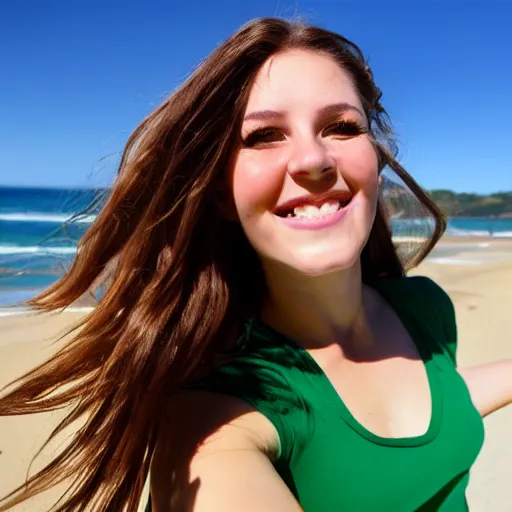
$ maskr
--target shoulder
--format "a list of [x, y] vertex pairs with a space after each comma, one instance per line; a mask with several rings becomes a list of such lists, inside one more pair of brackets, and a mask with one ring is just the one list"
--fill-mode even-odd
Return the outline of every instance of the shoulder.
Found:
[[447, 292], [440, 286], [430, 278], [422, 276], [416, 276], [408, 278], [416, 286], [421, 298], [421, 302], [427, 314], [426, 320], [428, 323], [426, 327], [431, 329], [438, 343], [444, 350], [454, 365], [457, 365], [457, 336], [456, 315], [453, 303]]
[[384, 279], [377, 283], [376, 288], [383, 292], [385, 296], [392, 298], [394, 303], [399, 302], [408, 303], [412, 306], [416, 306], [420, 304], [423, 306], [422, 312], [426, 314], [436, 314], [448, 317], [454, 316], [454, 307], [451, 299], [446, 291], [433, 280], [425, 276], [416, 275], [408, 277], [392, 279]]
[[418, 275], [397, 279], [385, 279], [377, 287], [395, 307], [415, 319], [424, 331], [428, 331], [431, 337], [435, 339], [437, 344], [441, 346], [455, 365], [456, 363], [457, 338], [456, 315], [454, 305], [448, 293], [433, 280], [425, 276]]
[[[157, 447], [161, 448], [165, 446], [168, 439], [173, 441], [173, 451], [186, 455], [194, 456], [222, 446], [235, 446], [262, 451], [272, 458], [275, 454], [277, 445], [277, 436], [273, 425], [251, 405], [236, 397], [200, 390], [192, 390], [179, 393], [172, 397], [165, 406], [160, 423]], [[174, 443], [176, 439], [180, 439], [179, 447]]]
[[442, 301], [443, 305], [447, 302], [451, 302], [449, 296], [443, 288], [433, 280], [429, 277], [418, 275], [405, 277], [404, 280], [412, 289], [427, 295], [428, 298]]
[[277, 438], [277, 451], [275, 460], [289, 460], [293, 451], [297, 450], [306, 440], [309, 422], [308, 407], [304, 392], [307, 388], [310, 377], [317, 370], [303, 350], [298, 350], [297, 346], [276, 338], [266, 327], [255, 322], [242, 340], [241, 348], [231, 360], [219, 362], [209, 375], [189, 385], [189, 389], [196, 391], [206, 391], [224, 397], [232, 397], [247, 410], [257, 413], [273, 426], [273, 441]]
[[456, 324], [455, 319], [455, 309], [452, 300], [446, 291], [433, 280], [425, 276], [412, 276], [405, 279], [415, 298], [418, 301], [425, 307], [425, 312], [431, 316], [432, 320], [436, 320], [448, 330], [455, 329]]

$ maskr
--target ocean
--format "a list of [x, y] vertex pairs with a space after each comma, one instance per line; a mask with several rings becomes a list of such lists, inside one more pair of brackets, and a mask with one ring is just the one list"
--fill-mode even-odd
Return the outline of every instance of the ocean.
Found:
[[[77, 242], [90, 224], [94, 221], [98, 208], [79, 216], [97, 195], [99, 191], [84, 189], [51, 189], [0, 187], [0, 307], [24, 301], [55, 281], [68, 268], [75, 255]], [[449, 220], [447, 234], [455, 236], [489, 236], [503, 238], [512, 238], [512, 218], [503, 219], [485, 218], [455, 218]], [[434, 257], [447, 262], [447, 256], [436, 253]], [[401, 226], [397, 224], [396, 230], [401, 234]]]

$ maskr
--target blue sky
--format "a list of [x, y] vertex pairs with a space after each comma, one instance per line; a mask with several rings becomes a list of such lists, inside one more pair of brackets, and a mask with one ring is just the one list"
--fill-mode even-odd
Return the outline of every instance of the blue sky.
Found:
[[512, 1], [435, 0], [371, 1], [317, 0], [261, 0], [257, 2], [196, 0], [189, 2], [167, 1], [93, 0], [78, 2], [59, 0], [7, 0], [0, 2], [0, 184], [32, 186], [93, 186], [109, 184], [115, 170], [116, 154], [137, 123], [171, 92], [206, 54], [247, 20], [260, 16], [291, 16], [298, 14], [312, 22], [338, 32], [355, 41], [368, 56], [400, 140], [401, 160], [423, 187], [482, 193], [512, 189], [511, 138], [512, 92]]

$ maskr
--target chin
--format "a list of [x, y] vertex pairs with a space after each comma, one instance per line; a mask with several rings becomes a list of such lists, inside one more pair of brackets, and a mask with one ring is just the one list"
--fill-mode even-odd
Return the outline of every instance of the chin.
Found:
[[293, 266], [293, 269], [300, 274], [304, 276], [317, 277], [331, 274], [352, 268], [356, 262], [355, 261], [348, 263], [344, 264], [339, 262], [335, 263], [321, 265], [315, 264], [297, 264]]
[[345, 250], [345, 254], [317, 254], [312, 257], [308, 257], [297, 255], [290, 261], [283, 263], [296, 272], [305, 276], [321, 276], [350, 269], [354, 267], [359, 261], [360, 251], [354, 251], [348, 254]]

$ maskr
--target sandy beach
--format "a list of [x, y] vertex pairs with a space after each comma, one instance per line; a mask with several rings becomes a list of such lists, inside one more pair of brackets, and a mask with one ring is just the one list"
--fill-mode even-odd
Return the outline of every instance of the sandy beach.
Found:
[[[411, 273], [432, 277], [449, 293], [456, 307], [459, 333], [459, 363], [461, 367], [508, 357], [512, 359], [512, 241], [485, 239], [459, 241], [443, 240], [431, 258]], [[509, 483], [512, 463], [512, 444], [509, 439], [512, 432], [512, 405], [486, 419], [486, 442], [472, 473], [468, 496], [471, 512], [512, 512], [512, 488]], [[77, 311], [43, 317], [24, 314], [0, 317], [0, 387], [47, 357], [56, 348], [50, 344], [83, 314]], [[29, 417], [0, 418], [0, 495], [4, 495], [16, 485], [23, 481], [33, 456], [62, 416], [62, 411]], [[12, 510], [27, 512], [46, 512], [59, 495], [60, 489], [54, 490]], [[37, 468], [47, 460], [51, 449], [45, 451], [32, 467]]]

